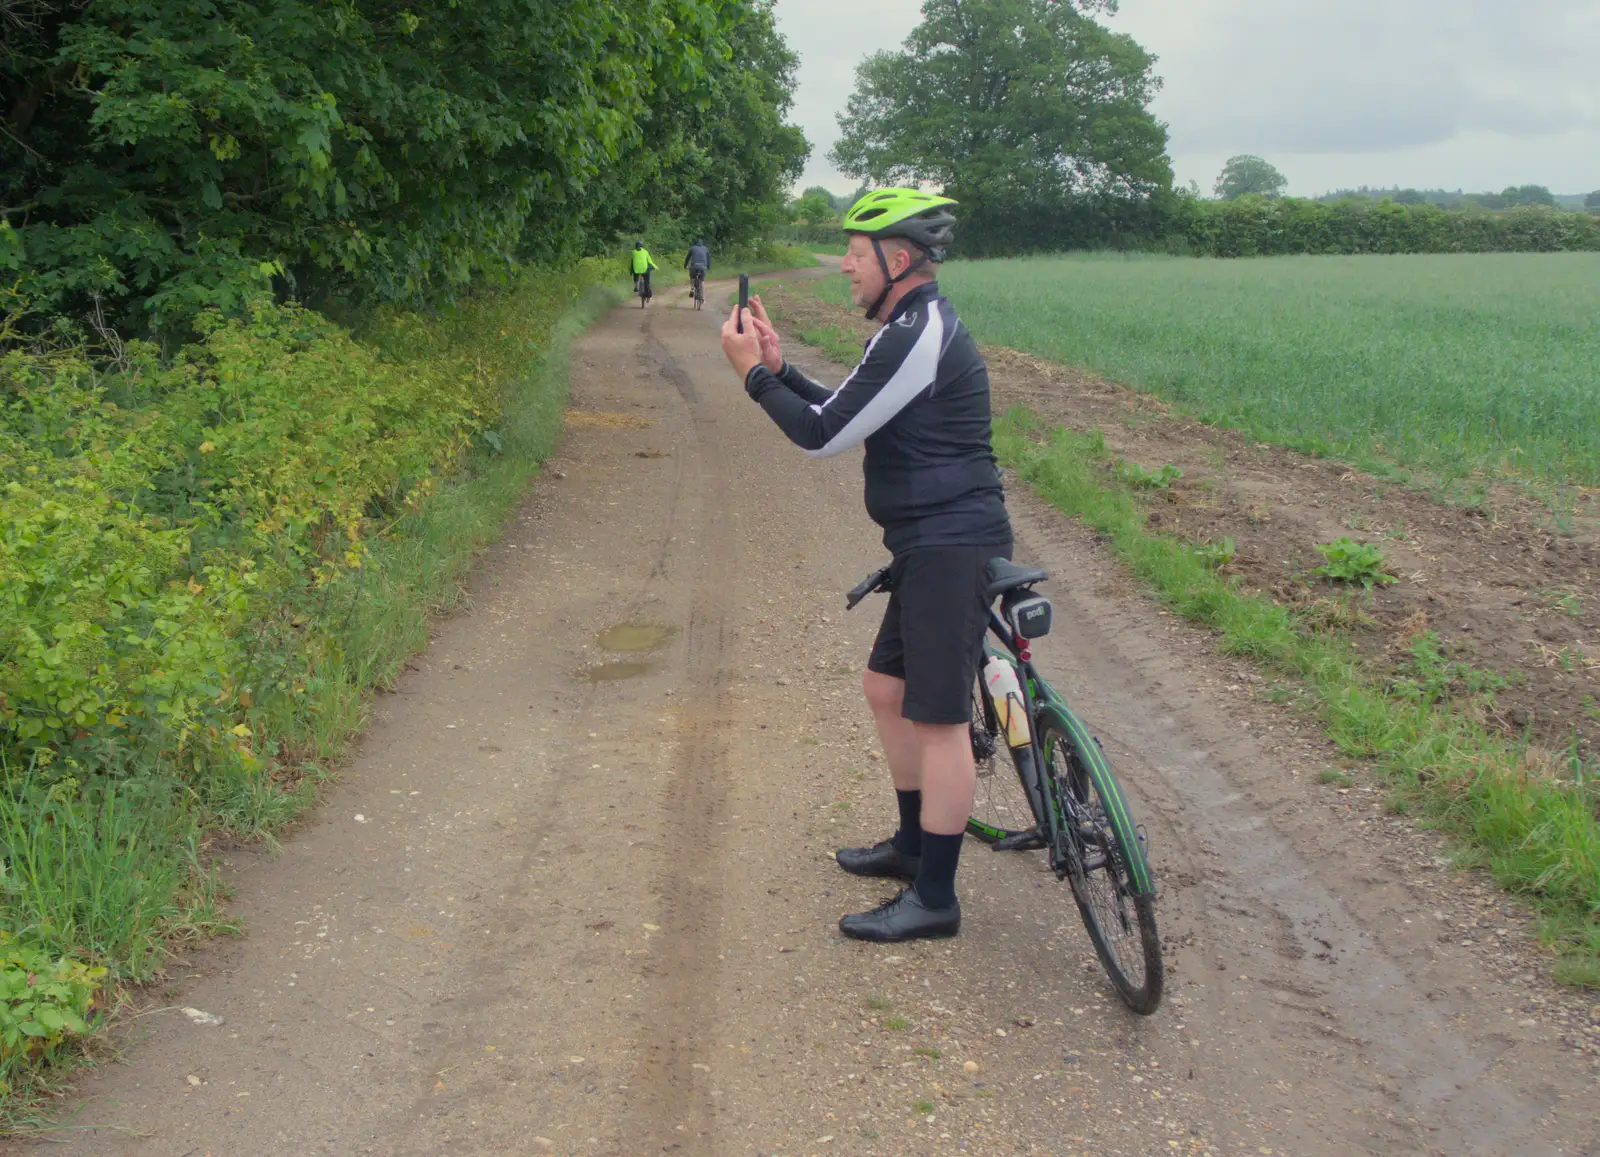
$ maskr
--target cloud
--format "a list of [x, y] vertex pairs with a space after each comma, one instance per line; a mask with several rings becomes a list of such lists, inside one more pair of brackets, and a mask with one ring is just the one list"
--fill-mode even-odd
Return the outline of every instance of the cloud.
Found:
[[[1172, 153], [1181, 171], [1188, 157], [1255, 152], [1302, 158], [1337, 158], [1351, 169], [1342, 184], [1386, 181], [1377, 170], [1435, 172], [1439, 183], [1458, 185], [1434, 166], [1450, 160], [1452, 143], [1502, 153], [1507, 163], [1497, 183], [1577, 183], [1600, 156], [1600, 148], [1575, 156], [1569, 151], [1574, 141], [1600, 135], [1600, 92], [1595, 79], [1600, 52], [1600, 8], [1590, 0], [1524, 0], [1513, 7], [1481, 0], [1348, 0], [1335, 6], [1299, 0], [1125, 0], [1114, 24], [1156, 53], [1165, 84], [1154, 110], [1170, 125]], [[1548, 158], [1533, 165], [1546, 172], [1511, 171], [1536, 156]]]
[[855, 189], [856, 182], [842, 175], [825, 160], [827, 152], [839, 135], [836, 121], [855, 85], [855, 69], [862, 59], [876, 51], [897, 49], [920, 20], [921, 0], [778, 0], [775, 10], [778, 27], [801, 58], [793, 119], [803, 128], [814, 149], [799, 185], [822, 184], [844, 193]]
[[1160, 54], [1167, 85], [1162, 104], [1172, 114], [1174, 130], [1198, 147], [1215, 145], [1224, 137], [1253, 133], [1268, 147], [1313, 151], [1383, 151], [1443, 141], [1461, 132], [1480, 130], [1553, 134], [1595, 124], [1593, 79], [1600, 54], [1600, 10], [1587, 0], [1526, 0], [1515, 10], [1471, 0], [1398, 4], [1380, 0], [1350, 0], [1334, 6], [1284, 0], [1128, 0], [1119, 23]]
[[[1569, 193], [1600, 187], [1600, 3], [1595, 0], [1341, 0], [1124, 0], [1112, 24], [1157, 54], [1164, 87], [1153, 108], [1171, 129], [1171, 153], [1180, 178], [1194, 177], [1207, 190], [1226, 156], [1247, 151], [1266, 154], [1290, 177], [1291, 191], [1306, 194], [1361, 183], [1486, 188], [1537, 181]], [[802, 184], [822, 183], [845, 192], [854, 184], [825, 161], [859, 61], [870, 52], [896, 48], [920, 18], [920, 0], [777, 0], [778, 23], [803, 58], [794, 114], [815, 147]]]

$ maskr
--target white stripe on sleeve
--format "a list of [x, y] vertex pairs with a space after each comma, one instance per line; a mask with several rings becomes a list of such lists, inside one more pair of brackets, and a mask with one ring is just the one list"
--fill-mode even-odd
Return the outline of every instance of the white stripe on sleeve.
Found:
[[[887, 423], [935, 380], [943, 342], [944, 323], [939, 310], [930, 308], [925, 328], [914, 345], [890, 379], [842, 429], [820, 449], [807, 452], [810, 457], [832, 456], [859, 445]], [[849, 384], [848, 378], [834, 398], [838, 397]]]

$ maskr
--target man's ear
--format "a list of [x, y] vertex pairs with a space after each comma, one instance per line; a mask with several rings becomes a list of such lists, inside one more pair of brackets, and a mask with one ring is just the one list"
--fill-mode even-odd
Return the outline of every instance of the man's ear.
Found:
[[890, 270], [892, 277], [899, 277], [909, 266], [910, 257], [905, 247], [894, 242], [891, 246], [891, 253]]

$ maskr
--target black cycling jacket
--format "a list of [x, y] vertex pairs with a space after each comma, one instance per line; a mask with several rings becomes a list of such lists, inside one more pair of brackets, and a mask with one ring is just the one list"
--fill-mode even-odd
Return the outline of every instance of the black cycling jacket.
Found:
[[708, 248], [702, 245], [692, 245], [689, 249], [684, 264], [685, 269], [697, 267], [703, 270], [710, 270], [710, 258]]
[[863, 360], [836, 391], [831, 391], [786, 364], [778, 375], [758, 364], [746, 377], [745, 388], [791, 440], [815, 457], [832, 455], [864, 443], [865, 500], [869, 515], [884, 529], [884, 545], [895, 554], [918, 547], [942, 545], [1001, 545], [1013, 538], [991, 442], [990, 385], [985, 364], [972, 338], [934, 282], [925, 284], [905, 294], [884, 326], [866, 344]]

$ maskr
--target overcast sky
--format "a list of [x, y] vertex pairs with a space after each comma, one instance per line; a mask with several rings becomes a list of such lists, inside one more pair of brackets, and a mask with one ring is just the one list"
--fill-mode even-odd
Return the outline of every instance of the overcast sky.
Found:
[[[1510, 184], [1541, 183], [1562, 194], [1600, 189], [1600, 0], [1273, 0], [1124, 0], [1113, 23], [1158, 56], [1157, 72], [1166, 82], [1153, 110], [1169, 127], [1175, 172], [1181, 183], [1193, 178], [1207, 195], [1226, 158], [1237, 153], [1263, 154], [1287, 175], [1292, 194], [1307, 195], [1363, 184], [1498, 190]], [[845, 193], [855, 185], [825, 161], [862, 55], [898, 46], [920, 17], [921, 0], [776, 0], [778, 24], [802, 59], [794, 116], [814, 145], [801, 186], [819, 183]]]

